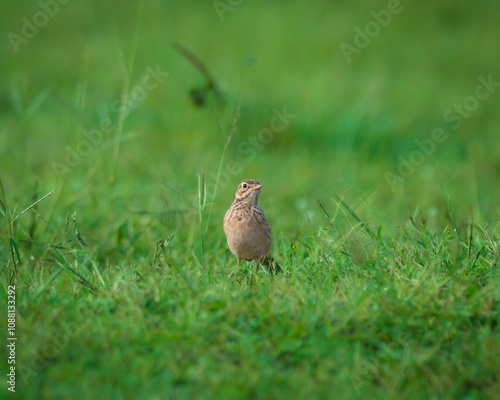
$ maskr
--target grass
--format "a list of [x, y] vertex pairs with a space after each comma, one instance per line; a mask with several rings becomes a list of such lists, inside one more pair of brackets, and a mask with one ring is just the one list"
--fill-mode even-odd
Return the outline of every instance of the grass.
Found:
[[[387, 3], [275, 2], [265, 5], [243, 2], [220, 20], [210, 1], [181, 6], [155, 1], [117, 4], [68, 3], [15, 55], [7, 39], [0, 44], [5, 79], [0, 84], [0, 292], [6, 298], [9, 281], [16, 281], [17, 395], [21, 398], [137, 398], [160, 399], [281, 398], [486, 399], [499, 398], [500, 215], [498, 205], [500, 98], [495, 90], [455, 129], [443, 119], [443, 112], [473, 95], [480, 76], [498, 79], [495, 49], [500, 9], [490, 0], [479, 8], [464, 1], [424, 5], [404, 2], [404, 9], [348, 64], [338, 44], [353, 40], [355, 26], [363, 27], [372, 19], [370, 11], [383, 9]], [[273, 227], [273, 253], [286, 273], [271, 277], [235, 260], [227, 249], [221, 221], [241, 179], [257, 179], [264, 184], [260, 202]], [[419, 149], [415, 141], [428, 139], [435, 128], [445, 128], [448, 137], [394, 188], [387, 183], [384, 173], [398, 171], [400, 156], [407, 160]], [[193, 107], [189, 91], [205, 86], [204, 76], [170, 45], [179, 42], [206, 63], [224, 95], [224, 106], [209, 93], [204, 107]], [[21, 31], [23, 15], [31, 18], [39, 6], [6, 1], [1, 34]], [[281, 130], [274, 119], [279, 113], [293, 115]], [[164, 73], [153, 89], [140, 90], [152, 82], [151, 71]]]
[[167, 248], [159, 254], [145, 248], [141, 262], [126, 261], [121, 265], [102, 267], [104, 283], [91, 265], [98, 257], [81, 248], [75, 239], [65, 245], [55, 244], [41, 256], [45, 260], [20, 276], [17, 293], [19, 309], [26, 311], [19, 320], [20, 363], [23, 367], [21, 386], [27, 397], [58, 398], [71, 397], [76, 385], [85, 395], [106, 398], [134, 397], [146, 392], [149, 398], [239, 398], [328, 397], [334, 390], [342, 390], [346, 396], [356, 398], [368, 393], [374, 397], [436, 398], [495, 397], [498, 392], [498, 308], [500, 276], [498, 272], [498, 239], [471, 225], [469, 249], [451, 230], [438, 234], [427, 231], [424, 225], [417, 222], [404, 227], [393, 238], [382, 232], [374, 237], [359, 224], [340, 234], [334, 225], [316, 235], [300, 239], [283, 252], [286, 274], [282, 276], [253, 275], [253, 269], [237, 270], [213, 242], [206, 243], [213, 270], [211, 275], [204, 274], [198, 263], [188, 264], [178, 260], [185, 256]]

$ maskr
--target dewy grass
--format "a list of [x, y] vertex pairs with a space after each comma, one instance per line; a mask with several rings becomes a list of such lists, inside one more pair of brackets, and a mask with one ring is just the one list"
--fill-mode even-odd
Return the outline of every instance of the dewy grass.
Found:
[[[151, 399], [330, 399], [497, 399], [500, 392], [500, 226], [498, 173], [500, 98], [497, 89], [427, 157], [395, 188], [388, 187], [383, 174], [398, 170], [398, 160], [415, 154], [415, 141], [425, 140], [442, 122], [442, 113], [454, 104], [464, 105], [479, 76], [496, 76], [500, 9], [492, 1], [481, 4], [443, 2], [410, 4], [348, 65], [338, 46], [355, 27], [367, 24], [372, 5], [352, 2], [276, 3], [243, 2], [224, 13], [222, 22], [209, 1], [190, 7], [166, 2], [69, 2], [14, 56], [3, 46], [0, 125], [0, 294], [6, 298], [9, 284], [16, 286], [16, 392], [22, 399]], [[256, 273], [244, 261], [237, 265], [227, 248], [221, 222], [235, 188], [223, 182], [229, 166], [235, 183], [254, 177], [264, 184], [262, 201], [273, 233], [273, 251], [286, 271], [279, 277]], [[189, 93], [203, 78], [167, 45], [178, 40], [208, 63], [227, 102], [219, 123], [210, 107], [193, 108]], [[152, 64], [172, 76], [124, 115], [122, 93], [132, 99], [134, 72]], [[42, 18], [43, 6], [0, 1], [3, 34], [22, 32], [24, 17]], [[68, 150], [79, 146], [83, 128], [97, 127], [104, 116], [112, 122], [100, 145], [84, 148], [78, 163], [69, 164]], [[272, 109], [284, 107], [297, 117], [268, 141], [250, 142], [269, 123]], [[61, 177], [53, 171], [53, 162], [69, 166]], [[7, 367], [8, 354], [4, 345], [0, 362]]]

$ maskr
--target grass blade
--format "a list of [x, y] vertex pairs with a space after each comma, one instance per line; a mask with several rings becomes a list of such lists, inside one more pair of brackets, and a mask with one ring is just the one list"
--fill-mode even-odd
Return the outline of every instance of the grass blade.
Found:
[[10, 222], [13, 223], [18, 219], [18, 218], [31, 209], [46, 198], [50, 196], [56, 189], [55, 187], [53, 190], [52, 190], [41, 198], [36, 201], [20, 213]]
[[67, 261], [58, 250], [55, 246], [52, 246], [52, 250], [53, 250], [57, 257], [56, 261], [67, 274], [72, 277], [76, 277], [79, 279], [75, 279], [85, 286], [91, 290], [95, 292], [96, 288], [86, 279], [84, 277], [74, 270], [69, 266]]
[[201, 260], [202, 268], [204, 265], [204, 243], [203, 220], [203, 210], [205, 205], [206, 197], [206, 183], [204, 174], [198, 173], [198, 196], [199, 194], [198, 203], [198, 211], [200, 227], [200, 242]]
[[[214, 191], [212, 196], [211, 203], [206, 225], [209, 226], [210, 221], [212, 213], [214, 202], [215, 204], [215, 199], [218, 193], [220, 179], [224, 162], [226, 152], [229, 145], [233, 136], [237, 129], [237, 126], [240, 115], [240, 104], [239, 102], [236, 110], [232, 128], [228, 137], [226, 141], [222, 152], [216, 179]], [[217, 120], [219, 131], [222, 135], [222, 130], [219, 123], [218, 118]]]
[[196, 209], [197, 209], [196, 205], [194, 203], [181, 193], [166, 183], [164, 182], [159, 182], [162, 184], [166, 187], [168, 188], [182, 198], [192, 207]]

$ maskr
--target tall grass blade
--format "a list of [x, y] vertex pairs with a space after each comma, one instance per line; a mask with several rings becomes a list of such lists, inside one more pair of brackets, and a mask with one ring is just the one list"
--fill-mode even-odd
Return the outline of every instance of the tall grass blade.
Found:
[[96, 291], [96, 288], [86, 279], [84, 277], [69, 266], [67, 261], [55, 246], [52, 246], [52, 250], [53, 250], [57, 257], [56, 261], [61, 267], [70, 277], [77, 278], [79, 279], [75, 279], [88, 288], [93, 291]]
[[182, 198], [192, 207], [196, 209], [197, 209], [196, 205], [194, 203], [181, 193], [166, 183], [165, 182], [161, 182], [161, 184], [162, 184], [169, 189]]
[[27, 120], [32, 116], [48, 97], [50, 93], [49, 89], [44, 89], [38, 94], [28, 107], [25, 112], [24, 118]]
[[204, 268], [204, 242], [203, 221], [203, 210], [205, 206], [206, 198], [206, 183], [204, 174], [198, 173], [198, 211], [200, 227], [200, 237], [201, 263]]
[[32, 300], [34, 300], [38, 297], [43, 293], [44, 293], [47, 288], [51, 285], [60, 274], [63, 270], [62, 268], [60, 269], [58, 269], [54, 274], [53, 272], [52, 276], [45, 284], [41, 285], [33, 297]]
[[55, 188], [41, 198], [36, 201], [20, 213], [10, 222], [13, 223], [21, 216], [28, 211], [34, 207], [39, 203], [51, 195], [56, 189], [57, 188]]
[[454, 231], [460, 243], [462, 243], [462, 241], [459, 234], [459, 230], [456, 223], [454, 215], [453, 210], [451, 199], [448, 193], [446, 193], [447, 197], [447, 201], [448, 211], [449, 211], [451, 220], [453, 225]]
[[[89, 255], [85, 248], [86, 244], [82, 239], [77, 229], [76, 231], [75, 229], [74, 236], [76, 240], [79, 244], [82, 251], [85, 255], [87, 259], [90, 263], [95, 273], [98, 277], [101, 282], [101, 283], [105, 288], [107, 286], [96, 263]], [[78, 256], [77, 256], [79, 260], [80, 263], [84, 265], [84, 264], [83, 260], [80, 260]], [[89, 273], [88, 269], [87, 272]]]
[[122, 138], [124, 122], [128, 108], [127, 106], [129, 99], [130, 80], [132, 76], [134, 67], [142, 19], [144, 2], [142, 0], [139, 5], [139, 10], [136, 21], [130, 59], [129, 58], [128, 69], [124, 60], [122, 52], [118, 51], [118, 55], [120, 60], [119, 65], [120, 63], [124, 83], [123, 84], [119, 116], [116, 131], [116, 142], [113, 159], [113, 170], [111, 180], [113, 186], [116, 181], [120, 149], [120, 145], [122, 141]]
[[1, 215], [7, 216], [7, 208], [4, 189], [2, 180], [0, 177], [0, 195], [1, 193], [0, 202], [0, 212], [3, 214]]
[[[211, 201], [211, 205], [207, 219], [207, 228], [209, 225], [212, 213], [214, 202], [215, 204], [215, 199], [218, 193], [220, 179], [227, 149], [230, 143], [233, 136], [237, 129], [237, 126], [240, 115], [240, 103], [238, 103], [235, 114], [231, 131], [227, 138], [222, 152], [221, 157], [219, 164], [215, 186]], [[219, 131], [222, 135], [222, 131], [219, 122], [218, 118], [217, 120]]]

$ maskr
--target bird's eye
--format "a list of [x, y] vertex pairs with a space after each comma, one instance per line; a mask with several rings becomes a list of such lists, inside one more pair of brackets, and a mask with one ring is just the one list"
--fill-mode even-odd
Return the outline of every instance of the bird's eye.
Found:
[[249, 186], [245, 183], [243, 183], [242, 187], [245, 189]]

